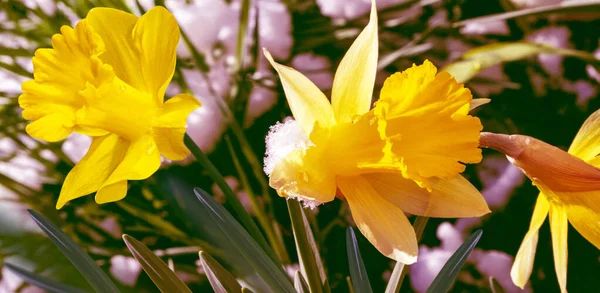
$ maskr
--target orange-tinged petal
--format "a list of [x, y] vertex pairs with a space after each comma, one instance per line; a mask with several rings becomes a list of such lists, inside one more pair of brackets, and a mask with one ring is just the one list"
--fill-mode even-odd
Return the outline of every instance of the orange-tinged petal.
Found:
[[559, 205], [554, 204], [550, 206], [549, 215], [552, 238], [554, 260], [555, 264], [555, 269], [560, 288], [563, 293], [567, 292], [566, 285], [567, 287], [567, 258], [568, 254], [567, 245], [568, 222], [566, 209]]
[[462, 176], [458, 175], [450, 179], [443, 179], [435, 178], [430, 181], [432, 191], [419, 187], [414, 181], [404, 178], [401, 174], [387, 173], [373, 173], [361, 175], [370, 182], [375, 191], [387, 200], [408, 213], [421, 216], [444, 218], [479, 217], [490, 212], [490, 211], [484, 198], [472, 184]]
[[574, 139], [569, 149], [569, 153], [586, 161], [595, 158], [600, 152], [600, 110], [598, 110], [589, 116], [581, 127]]
[[580, 192], [600, 190], [600, 169], [589, 164], [581, 159], [570, 154], [558, 148], [532, 137], [520, 135], [508, 135], [489, 133], [482, 133], [480, 141], [482, 147], [490, 147], [506, 154], [512, 161], [512, 163], [522, 169], [527, 176], [538, 186], [543, 185], [555, 192]]
[[533, 269], [533, 265], [539, 236], [539, 230], [549, 212], [549, 204], [544, 194], [540, 193], [537, 200], [530, 224], [529, 230], [525, 236], [515, 258], [510, 274], [512, 280], [514, 284], [523, 289], [530, 277]]
[[418, 246], [415, 233], [413, 228], [403, 212], [400, 208], [382, 197], [373, 187], [368, 180], [360, 176], [347, 177], [341, 176], [337, 178], [338, 187], [341, 191], [348, 202], [353, 218], [362, 233], [383, 255], [405, 264], [411, 264], [417, 261]]
[[133, 30], [133, 39], [136, 47], [140, 55], [139, 58], [141, 62], [141, 75], [145, 82], [147, 88], [153, 96], [157, 97], [160, 104], [163, 102], [165, 91], [173, 76], [176, 62], [176, 49], [179, 41], [180, 33], [175, 17], [162, 6], [156, 6], [150, 10], [139, 19]]
[[300, 200], [311, 201], [321, 203], [332, 201], [335, 197], [336, 189], [335, 174], [330, 171], [324, 163], [322, 149], [314, 146], [306, 149], [300, 149], [293, 151], [276, 164], [270, 176], [269, 185], [276, 190], [280, 196], [285, 197], [299, 198]]
[[159, 151], [161, 155], [170, 160], [182, 160], [186, 158], [190, 153], [184, 143], [184, 136], [187, 128], [165, 128], [155, 127], [152, 134], [155, 142]]
[[153, 127], [172, 128], [184, 128], [187, 124], [187, 118], [191, 112], [200, 107], [200, 102], [192, 96], [188, 94], [178, 94], [170, 99], [161, 106], [153, 123]]
[[427, 60], [422, 66], [415, 66], [401, 73], [396, 73], [386, 80], [381, 92], [381, 98], [375, 105], [373, 111], [378, 120], [378, 124], [381, 137], [392, 142], [391, 151], [402, 160], [403, 165], [402, 172], [405, 177], [416, 181], [421, 186], [430, 187], [427, 181], [429, 177], [452, 178], [465, 169], [464, 163], [478, 163], [481, 159], [481, 151], [479, 147], [479, 136], [482, 126], [478, 118], [468, 115], [469, 104], [472, 98], [469, 90], [458, 83], [447, 73], [436, 74], [438, 70]]
[[264, 54], [279, 75], [290, 108], [296, 121], [308, 137], [310, 135], [316, 122], [320, 127], [325, 128], [331, 127], [335, 124], [333, 112], [331, 105], [326, 97], [316, 85], [301, 73], [289, 67], [276, 63], [268, 51], [264, 49]]
[[124, 157], [98, 191], [95, 198], [97, 203], [104, 203], [117, 201], [124, 198], [127, 190], [127, 180], [142, 180], [147, 178], [157, 171], [160, 166], [161, 161], [160, 154], [152, 137], [147, 135], [137, 140], [130, 143], [127, 147], [123, 146], [121, 150], [114, 150], [117, 152], [125, 152]]
[[157, 103], [162, 103], [165, 90], [172, 77], [175, 68], [176, 48], [179, 38], [179, 29], [173, 16], [163, 7], [157, 6], [139, 18], [131, 14], [109, 8], [95, 8], [90, 11], [86, 18], [94, 29], [106, 42], [106, 51], [100, 58], [113, 67], [117, 76], [128, 84], [141, 91], [149, 93], [155, 98]]
[[22, 113], [23, 117], [28, 120], [39, 120], [35, 125], [27, 127], [26, 131], [33, 137], [51, 142], [63, 139], [71, 133], [75, 121], [75, 113], [84, 103], [84, 99], [79, 96], [79, 91], [85, 89], [86, 83], [97, 84], [106, 75], [110, 75], [111, 69], [103, 64], [97, 57], [104, 51], [104, 44], [102, 40], [93, 30], [86, 21], [82, 20], [73, 28], [66, 26], [61, 27], [61, 34], [57, 34], [52, 37], [52, 49], [38, 49], [33, 57], [34, 73], [34, 80], [28, 81], [22, 84], [23, 93], [19, 98], [19, 105], [24, 109]]
[[378, 25], [377, 12], [375, 1], [373, 0], [371, 10], [369, 23], [359, 35], [347, 52], [340, 63], [335, 74], [332, 90], [332, 103], [337, 123], [347, 122], [351, 122], [356, 116], [364, 114], [370, 110], [377, 68], [378, 50]]
[[58, 210], [63, 207], [68, 201], [90, 194], [98, 190], [106, 181], [120, 163], [125, 155], [129, 142], [121, 138], [114, 134], [93, 138], [90, 148], [86, 154], [74, 168], [70, 171], [65, 180], [56, 206]]

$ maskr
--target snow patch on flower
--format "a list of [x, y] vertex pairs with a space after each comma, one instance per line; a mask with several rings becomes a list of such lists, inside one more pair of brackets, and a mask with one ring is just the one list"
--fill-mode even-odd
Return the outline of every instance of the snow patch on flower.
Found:
[[287, 117], [283, 123], [279, 122], [272, 126], [271, 126], [268, 134], [266, 138], [266, 154], [264, 160], [264, 172], [270, 176], [278, 162], [292, 152], [298, 149], [305, 149], [314, 144], [312, 143], [296, 121], [290, 117]]

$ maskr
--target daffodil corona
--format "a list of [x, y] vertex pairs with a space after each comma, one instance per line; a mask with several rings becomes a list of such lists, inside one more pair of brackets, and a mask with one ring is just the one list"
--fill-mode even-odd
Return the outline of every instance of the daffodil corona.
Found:
[[192, 96], [180, 94], [164, 102], [165, 91], [174, 73], [176, 58], [176, 49], [179, 39], [179, 29], [173, 16], [163, 7], [155, 7], [140, 18], [118, 10], [106, 8], [95, 8], [73, 28], [66, 26], [61, 27], [61, 33], [53, 36], [51, 49], [38, 49], [33, 59], [34, 69], [34, 79], [22, 85], [23, 93], [19, 98], [23, 118], [34, 121], [26, 127], [26, 132], [35, 138], [52, 142], [65, 139], [72, 131], [92, 136], [93, 140], [89, 151], [67, 176], [57, 203], [57, 208], [61, 208], [67, 201], [95, 192], [97, 203], [115, 202], [126, 196], [128, 180], [140, 180], [148, 178], [159, 168], [162, 156], [172, 160], [184, 159], [189, 152], [183, 143], [187, 115], [200, 105]]
[[[331, 201], [337, 196], [346, 200], [359, 229], [382, 254], [407, 264], [415, 263], [417, 256], [417, 243], [414, 231], [404, 212], [431, 217], [476, 217], [489, 212], [486, 202], [478, 191], [460, 174], [466, 167], [461, 163], [475, 163], [480, 162], [479, 135], [482, 128], [479, 119], [468, 115], [472, 94], [447, 73], [438, 73], [434, 65], [427, 61], [423, 64], [393, 75], [385, 81], [380, 98], [371, 110], [371, 101], [377, 67], [378, 46], [376, 9], [373, 2], [369, 23], [352, 45], [342, 60], [336, 72], [332, 90], [331, 104], [322, 92], [307, 78], [293, 69], [276, 63], [265, 49], [265, 54], [279, 75], [295, 120], [275, 126], [268, 137], [267, 156], [265, 170], [270, 176], [270, 184], [280, 196], [296, 198], [310, 206]], [[286, 149], [276, 145], [282, 140], [289, 139], [286, 135], [296, 136]]]
[[568, 221], [585, 238], [600, 249], [600, 159], [600, 110], [592, 114], [584, 123], [567, 152], [531, 137], [520, 135], [507, 135], [488, 133], [481, 133], [481, 146], [493, 148], [506, 154], [510, 161], [524, 172], [540, 190], [534, 210], [529, 229], [518, 251], [511, 272], [511, 278], [516, 285], [522, 288], [526, 285], [532, 272], [538, 238], [538, 230], [549, 215], [556, 275], [562, 292], [567, 292], [567, 241]]

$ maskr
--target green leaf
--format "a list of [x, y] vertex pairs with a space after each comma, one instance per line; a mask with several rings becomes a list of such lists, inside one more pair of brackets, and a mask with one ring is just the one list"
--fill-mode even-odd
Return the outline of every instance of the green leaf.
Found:
[[111, 280], [96, 264], [92, 258], [88, 255], [65, 233], [55, 225], [51, 221], [35, 211], [31, 210], [27, 210], [29, 214], [40, 228], [45, 232], [52, 241], [61, 251], [78, 270], [88, 282], [95, 291], [104, 293], [115, 292], [120, 292]]
[[209, 281], [215, 293], [237, 293], [241, 291], [241, 287], [233, 275], [219, 264], [216, 260], [206, 253], [202, 251], [199, 252], [200, 261], [201, 265], [204, 270]]
[[492, 66], [503, 63], [519, 60], [540, 54], [554, 54], [578, 58], [595, 65], [600, 64], [600, 60], [596, 59], [592, 54], [586, 52], [568, 49], [555, 48], [546, 45], [523, 42], [511, 42], [509, 43], [500, 43], [487, 45], [476, 48], [466, 52], [462, 57], [462, 59], [448, 65], [442, 71], [448, 72], [455, 77], [458, 82], [465, 83], [475, 76], [481, 71]]
[[295, 288], [298, 293], [309, 293], [311, 292], [308, 286], [308, 285], [300, 272], [301, 271], [296, 271], [294, 275], [294, 286]]
[[473, 23], [485, 23], [516, 18], [531, 16], [539, 16], [551, 14], [582, 13], [600, 13], [600, 3], [573, 1], [568, 1], [568, 2], [551, 5], [546, 5], [544, 6], [507, 12], [493, 15], [480, 17], [461, 21], [454, 24], [453, 26], [458, 27]]
[[354, 292], [366, 293], [373, 292], [368, 278], [366, 269], [362, 259], [360, 253], [356, 237], [354, 231], [351, 227], [348, 227], [346, 235], [347, 253], [348, 257], [350, 274], [352, 286], [353, 286]]
[[41, 276], [37, 275], [17, 266], [7, 262], [2, 265], [18, 276], [26, 282], [33, 285], [50, 292], [63, 293], [89, 293], [87, 291], [67, 285], [58, 282], [48, 278]]
[[162, 292], [180, 292], [191, 293], [191, 291], [164, 262], [142, 243], [134, 238], [126, 234], [125, 233], [122, 237], [125, 243], [132, 254], [157, 287]]
[[305, 219], [300, 202], [296, 200], [287, 200], [288, 210], [290, 217], [299, 260], [302, 271], [307, 280], [308, 285], [311, 293], [322, 293], [323, 291], [319, 269], [316, 262], [308, 235], [308, 231], [310, 231], [310, 227]]
[[466, 239], [467, 240], [459, 247], [442, 268], [439, 274], [435, 278], [426, 293], [447, 292], [453, 283], [462, 267], [470, 254], [478, 242], [483, 232], [482, 230], [478, 230]]

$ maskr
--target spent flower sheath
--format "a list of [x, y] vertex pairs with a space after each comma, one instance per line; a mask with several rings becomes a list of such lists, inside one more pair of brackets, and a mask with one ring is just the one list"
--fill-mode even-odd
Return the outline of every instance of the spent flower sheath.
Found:
[[160, 167], [161, 156], [173, 160], [184, 159], [189, 153], [183, 142], [188, 114], [200, 105], [194, 97], [186, 94], [179, 94], [165, 102], [163, 97], [175, 71], [176, 51], [180, 33], [174, 17], [163, 7], [155, 7], [141, 17], [110, 8], [94, 8], [74, 28], [63, 26], [60, 34], [53, 35], [51, 48], [37, 50], [33, 59], [34, 79], [22, 84], [23, 93], [19, 98], [23, 118], [34, 121], [26, 126], [27, 133], [35, 138], [52, 142], [64, 139], [73, 131], [93, 137], [92, 144], [85, 156], [67, 175], [57, 203], [57, 208], [61, 208], [68, 201], [95, 192], [97, 203], [113, 202], [124, 198], [127, 192], [127, 180], [140, 180], [148, 178]]
[[522, 170], [540, 190], [530, 224], [529, 230], [525, 236], [516, 256], [511, 272], [511, 278], [516, 285], [522, 288], [526, 285], [532, 272], [540, 228], [547, 216], [549, 216], [556, 275], [562, 292], [567, 292], [567, 234], [569, 222], [585, 238], [600, 250], [600, 158], [600, 109], [585, 121], [567, 152], [532, 137], [521, 135], [509, 135], [489, 133], [481, 133], [481, 146], [497, 150], [505, 154], [511, 162]]
[[[487, 204], [477, 189], [459, 174], [465, 169], [464, 163], [476, 163], [480, 161], [479, 136], [482, 127], [478, 118], [469, 115], [472, 98], [471, 92], [446, 72], [438, 73], [435, 66], [427, 61], [423, 64], [393, 75], [384, 82], [380, 98], [371, 110], [371, 101], [377, 68], [378, 44], [377, 11], [373, 0], [369, 23], [353, 43], [339, 65], [334, 78], [331, 101], [306, 77], [292, 68], [276, 63], [266, 49], [265, 55], [278, 73], [290, 107], [295, 119], [274, 127], [268, 138], [266, 171], [270, 178], [270, 184], [280, 196], [302, 200], [307, 205], [312, 206], [331, 201], [337, 196], [346, 200], [359, 229], [382, 254], [403, 263], [410, 264], [416, 262], [418, 249], [415, 233], [404, 212], [427, 217], [474, 217], [490, 213]], [[297, 134], [280, 140], [290, 142], [294, 147], [282, 147], [276, 138], [281, 136], [278, 131]]]

